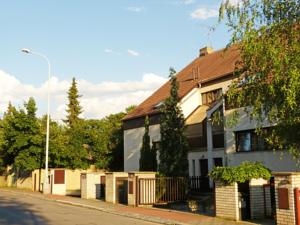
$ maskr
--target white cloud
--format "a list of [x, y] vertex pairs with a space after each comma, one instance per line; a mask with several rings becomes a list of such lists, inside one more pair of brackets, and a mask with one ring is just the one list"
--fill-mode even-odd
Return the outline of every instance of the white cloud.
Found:
[[127, 10], [132, 12], [139, 13], [143, 11], [144, 9], [144, 7], [140, 7], [132, 6], [131, 7], [127, 7]]
[[134, 56], [139, 56], [140, 54], [140, 53], [134, 50], [130, 49], [128, 49], [127, 52], [129, 55]]
[[209, 18], [218, 16], [219, 12], [218, 9], [214, 8], [204, 7], [200, 7], [198, 8], [190, 14], [191, 18], [201, 20], [205, 20]]
[[195, 3], [195, 0], [182, 0], [182, 3], [186, 5], [189, 5]]
[[171, 4], [179, 6], [180, 5], [190, 5], [195, 3], [197, 1], [195, 0], [179, 0], [171, 2]]
[[240, 6], [243, 2], [243, 0], [223, 0], [223, 3], [227, 3], [227, 1], [229, 5], [236, 7]]
[[111, 49], [105, 49], [104, 52], [107, 53], [112, 53], [114, 51]]
[[106, 48], [104, 51], [105, 53], [110, 54], [121, 55], [121, 53], [113, 50], [109, 48]]
[[[109, 81], [98, 83], [94, 83], [81, 79], [77, 80], [79, 92], [83, 96], [80, 100], [82, 106], [84, 110], [82, 117], [87, 118], [101, 118], [109, 114], [120, 112], [130, 105], [134, 104], [138, 104], [151, 95], [153, 91], [160, 87], [167, 79], [152, 73], [147, 73], [143, 75], [142, 80], [135, 81], [115, 82]], [[8, 102], [11, 101], [16, 106], [22, 106], [24, 102], [28, 100], [29, 97], [34, 97], [37, 102], [38, 110], [38, 115], [42, 115], [46, 113], [47, 92], [47, 83], [37, 86], [22, 83], [12, 75], [0, 70], [0, 115], [7, 109]], [[52, 77], [51, 82], [51, 115], [53, 119], [58, 120], [65, 118], [65, 114], [67, 99], [67, 91], [70, 86], [70, 81], [60, 80], [56, 77]]]

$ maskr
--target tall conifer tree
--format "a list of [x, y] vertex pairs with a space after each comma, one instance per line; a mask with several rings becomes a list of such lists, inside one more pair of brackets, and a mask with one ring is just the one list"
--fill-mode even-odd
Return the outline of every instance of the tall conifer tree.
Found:
[[143, 141], [140, 153], [140, 159], [139, 163], [140, 165], [140, 171], [156, 171], [156, 153], [154, 149], [151, 149], [150, 145], [149, 126], [149, 119], [147, 115], [145, 118], [145, 123], [144, 128], [145, 126], [145, 132], [143, 137]]
[[78, 94], [77, 84], [75, 78], [74, 79], [73, 77], [71, 86], [68, 92], [68, 100], [69, 102], [67, 106], [67, 118], [63, 121], [70, 127], [71, 127], [77, 122], [80, 120], [79, 116], [82, 112], [82, 108], [80, 105], [79, 98], [82, 96]]
[[188, 147], [187, 140], [184, 134], [185, 129], [184, 118], [182, 111], [178, 105], [179, 101], [179, 97], [178, 93], [179, 85], [177, 81], [176, 75], [176, 71], [172, 68], [170, 68], [170, 80], [171, 86], [170, 91], [170, 95], [164, 102], [161, 112], [160, 130], [161, 134], [161, 146], [159, 150], [159, 156], [160, 160], [159, 167], [159, 171], [162, 175], [167, 176], [182, 176], [184, 177], [188, 175], [188, 168], [187, 153]]

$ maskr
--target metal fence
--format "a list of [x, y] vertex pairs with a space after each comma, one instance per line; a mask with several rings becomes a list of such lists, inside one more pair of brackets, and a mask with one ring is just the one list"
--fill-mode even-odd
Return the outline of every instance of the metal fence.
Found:
[[187, 199], [188, 195], [192, 195], [202, 193], [200, 192], [205, 192], [209, 190], [209, 181], [208, 177], [195, 176], [195, 177], [184, 178], [182, 177], [168, 177], [146, 178], [142, 178], [138, 179], [138, 188], [137, 186], [138, 194], [138, 201], [140, 205], [143, 205], [159, 203], [166, 203], [179, 201], [183, 201]]
[[209, 179], [208, 177], [196, 176], [190, 176], [188, 180], [188, 187], [190, 194], [194, 194], [208, 191], [209, 189]]
[[138, 188], [139, 204], [143, 205], [159, 203], [164, 203], [180, 201], [185, 200], [187, 196], [186, 189], [187, 191], [187, 183], [185, 178], [175, 177], [161, 177], [157, 178], [140, 178], [138, 184]]

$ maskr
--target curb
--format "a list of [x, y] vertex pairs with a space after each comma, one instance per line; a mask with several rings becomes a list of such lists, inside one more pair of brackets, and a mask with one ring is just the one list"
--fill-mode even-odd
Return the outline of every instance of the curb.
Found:
[[189, 225], [189, 224], [176, 221], [163, 219], [159, 217], [154, 217], [128, 212], [120, 212], [112, 210], [108, 210], [104, 208], [91, 206], [86, 204], [76, 203], [71, 201], [54, 199], [47, 198], [46, 196], [40, 195], [40, 196], [35, 194], [27, 193], [13, 190], [1, 189], [0, 190], [12, 193], [16, 193], [25, 195], [45, 200], [73, 206], [85, 208], [99, 211], [129, 218], [131, 218], [155, 223], [169, 225]]

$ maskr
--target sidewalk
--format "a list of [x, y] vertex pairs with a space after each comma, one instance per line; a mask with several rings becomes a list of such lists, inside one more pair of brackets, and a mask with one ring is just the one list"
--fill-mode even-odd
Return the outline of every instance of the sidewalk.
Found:
[[159, 209], [150, 207], [133, 207], [122, 205], [117, 205], [109, 203], [99, 200], [93, 200], [83, 199], [76, 197], [63, 196], [55, 195], [44, 195], [38, 192], [27, 191], [18, 189], [10, 188], [1, 188], [0, 191], [17, 192], [26, 195], [51, 201], [55, 201], [59, 203], [72, 205], [101, 211], [113, 214], [142, 220], [152, 222], [163, 224], [191, 225], [240, 225], [263, 224], [261, 223], [235, 222], [235, 221], [224, 220], [219, 218], [200, 215], [189, 213], [180, 212], [172, 210]]

